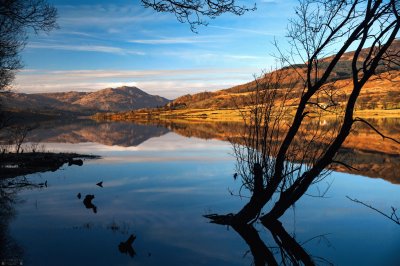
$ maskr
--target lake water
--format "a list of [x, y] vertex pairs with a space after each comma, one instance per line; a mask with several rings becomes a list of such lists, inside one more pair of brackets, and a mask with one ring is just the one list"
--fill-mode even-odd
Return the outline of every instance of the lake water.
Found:
[[[1, 210], [2, 260], [9, 264], [38, 265], [250, 265], [254, 262], [249, 246], [233, 228], [208, 223], [203, 215], [211, 213], [224, 214], [238, 212], [248, 199], [230, 195], [230, 191], [237, 192], [241, 184], [239, 180], [234, 181], [235, 163], [231, 144], [221, 137], [223, 126], [211, 130], [215, 135], [209, 132], [207, 126], [197, 125], [199, 131], [179, 125], [137, 125], [130, 123], [96, 123], [92, 121], [59, 125], [46, 124], [32, 133], [30, 140], [43, 142], [50, 151], [67, 151], [100, 155], [102, 159], [85, 161], [83, 166], [65, 166], [57, 171], [26, 176], [27, 181], [36, 184], [47, 182], [47, 187], [39, 188], [26, 187], [13, 191], [2, 190]], [[364, 201], [378, 209], [390, 214], [391, 206], [400, 207], [400, 170], [396, 169], [388, 180], [338, 172], [334, 172], [309, 193], [332, 184], [325, 198], [305, 196], [280, 219], [289, 235], [293, 236], [317, 264], [352, 265], [400, 265], [400, 226], [368, 208], [349, 200], [346, 196]], [[254, 224], [261, 239], [270, 249], [277, 261], [282, 261], [279, 249], [270, 232], [260, 224]], [[120, 244], [127, 241], [131, 235], [137, 236], [130, 248]], [[392, 154], [386, 163], [393, 161], [396, 167], [400, 156]], [[94, 200], [84, 205], [85, 195], [94, 195]], [[231, 131], [235, 132], [236, 125], [231, 125]], [[102, 180], [103, 187], [95, 185]], [[385, 159], [378, 164], [385, 165]]]

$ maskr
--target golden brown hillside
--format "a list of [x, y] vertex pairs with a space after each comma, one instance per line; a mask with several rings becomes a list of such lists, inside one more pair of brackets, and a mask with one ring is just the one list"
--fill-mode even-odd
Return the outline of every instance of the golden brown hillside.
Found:
[[[244, 103], [249, 103], [250, 94], [255, 91], [257, 84], [261, 84], [272, 77], [275, 73], [267, 73], [257, 80], [230, 88], [213, 92], [204, 92], [191, 95], [184, 95], [174, 100], [169, 106], [172, 109], [182, 109], [186, 108], [193, 109], [209, 108], [213, 109], [230, 108], [234, 108], [238, 105], [242, 107]], [[387, 68], [378, 67], [377, 76], [368, 82], [362, 91], [357, 103], [356, 110], [391, 110], [400, 108], [400, 91], [398, 87], [400, 79], [400, 68], [394, 63], [390, 72], [384, 72]], [[351, 65], [351, 61], [355, 52], [346, 52], [343, 56], [334, 69], [329, 79], [330, 84], [334, 84], [348, 95], [351, 89], [350, 75]], [[305, 65], [297, 65], [290, 68], [284, 68], [277, 70], [284, 77], [280, 82], [282, 87], [286, 87], [294, 81], [299, 79], [299, 75], [305, 75]], [[391, 51], [400, 52], [400, 40], [395, 40], [391, 47]], [[324, 63], [328, 61], [330, 57], [321, 60], [321, 68], [325, 67]], [[367, 49], [364, 49], [361, 54], [366, 56]], [[300, 91], [301, 86], [300, 82], [298, 88]], [[364, 58], [361, 55], [360, 59]]]
[[[101, 120], [131, 120], [145, 117], [149, 119], [173, 119], [178, 118], [196, 120], [194, 119], [221, 121], [242, 121], [242, 114], [249, 112], [254, 105], [254, 92], [268, 82], [278, 83], [278, 90], [282, 87], [282, 95], [286, 95], [285, 104], [288, 108], [294, 108], [302, 92], [301, 76], [305, 74], [305, 65], [298, 65], [283, 68], [263, 75], [259, 78], [248, 83], [213, 92], [205, 92], [194, 94], [188, 94], [177, 98], [162, 108], [104, 114], [99, 114], [94, 117]], [[387, 71], [387, 67], [378, 66], [376, 73], [365, 85], [358, 98], [355, 109], [355, 115], [363, 117], [400, 117], [400, 90], [398, 86], [400, 79], [400, 67], [396, 64], [390, 64], [391, 71]], [[342, 110], [346, 103], [352, 88], [352, 83], [350, 78], [352, 58], [355, 52], [346, 52], [335, 67], [325, 87], [335, 87], [334, 100]], [[328, 104], [330, 95], [324, 93], [316, 95], [320, 105]], [[390, 48], [391, 52], [400, 53], [400, 40], [395, 40]], [[330, 57], [320, 59], [320, 67], [324, 68]], [[361, 51], [361, 59], [367, 55], [368, 48]], [[289, 87], [294, 87], [289, 94], [283, 93]], [[275, 103], [279, 105], [279, 96]], [[279, 77], [279, 82], [275, 81]]]

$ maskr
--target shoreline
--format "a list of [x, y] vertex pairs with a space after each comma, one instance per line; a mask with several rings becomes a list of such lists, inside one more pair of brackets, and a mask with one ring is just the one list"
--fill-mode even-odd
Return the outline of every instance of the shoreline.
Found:
[[[125, 112], [107, 113], [98, 113], [90, 117], [94, 120], [99, 121], [111, 121], [154, 120], [168, 120], [181, 119], [189, 121], [205, 121], [209, 122], [213, 121], [218, 122], [243, 122], [243, 115], [248, 113], [250, 109], [248, 108], [238, 109], [234, 108], [220, 109], [202, 108], [204, 109], [189, 109], [165, 110], [145, 109]], [[375, 109], [373, 110], [356, 110], [354, 113], [354, 117], [369, 118], [400, 118], [400, 109], [391, 109], [389, 110]], [[328, 114], [323, 116], [323, 118], [330, 118], [336, 116], [334, 115]]]
[[69, 166], [74, 165], [82, 166], [85, 159], [98, 159], [102, 157], [95, 155], [88, 155], [73, 153], [63, 153], [41, 152], [29, 152], [27, 153], [5, 153], [0, 155], [0, 179], [12, 178], [41, 172], [45, 172], [50, 171], [54, 172], [60, 168], [65, 164], [68, 163]]

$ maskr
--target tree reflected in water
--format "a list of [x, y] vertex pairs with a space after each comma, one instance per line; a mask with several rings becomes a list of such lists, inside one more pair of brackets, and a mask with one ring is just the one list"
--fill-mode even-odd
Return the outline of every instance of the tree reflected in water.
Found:
[[25, 177], [19, 177], [17, 178], [8, 178], [0, 179], [0, 248], [0, 261], [1, 265], [22, 265], [24, 252], [22, 247], [10, 236], [9, 225], [16, 215], [15, 209], [14, 205], [18, 202], [17, 194], [21, 191], [27, 189], [38, 189], [47, 187], [47, 181], [44, 183], [34, 183], [30, 181]]
[[[253, 224], [235, 224], [231, 226], [242, 238], [246, 243], [248, 245], [253, 258], [254, 265], [319, 265], [323, 264], [328, 265], [334, 265], [322, 257], [313, 256], [308, 253], [300, 243], [296, 241], [295, 237], [291, 236], [285, 229], [280, 221], [275, 220], [267, 223], [262, 223], [263, 228], [269, 232], [276, 245], [276, 246], [266, 244], [262, 239], [259, 232]], [[213, 223], [219, 224], [218, 215], [211, 214], [209, 215], [205, 215], [206, 218], [211, 219]], [[304, 244], [314, 239], [326, 237], [324, 235], [320, 235], [302, 243]], [[222, 224], [224, 225], [224, 221], [222, 220]]]
[[118, 247], [119, 251], [124, 254], [128, 254], [131, 257], [133, 257], [137, 254], [132, 246], [133, 243], [136, 238], [136, 236], [132, 235], [130, 235], [128, 239], [125, 241], [120, 243]]

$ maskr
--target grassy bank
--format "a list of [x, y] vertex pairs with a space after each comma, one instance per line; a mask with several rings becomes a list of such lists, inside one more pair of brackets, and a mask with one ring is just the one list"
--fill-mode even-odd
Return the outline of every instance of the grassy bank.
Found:
[[[110, 113], [96, 114], [93, 118], [97, 120], [123, 121], [142, 120], [168, 120], [183, 119], [189, 121], [199, 121], [197, 120], [206, 121], [231, 122], [243, 122], [243, 115], [248, 115], [251, 109], [247, 107], [240, 109], [233, 108], [221, 109], [206, 108], [198, 109], [189, 109], [167, 110], [154, 109], [115, 113]], [[363, 118], [400, 118], [400, 109], [385, 110], [381, 109], [376, 109], [372, 110], [357, 110], [354, 115]], [[327, 119], [332, 115], [326, 114]]]

